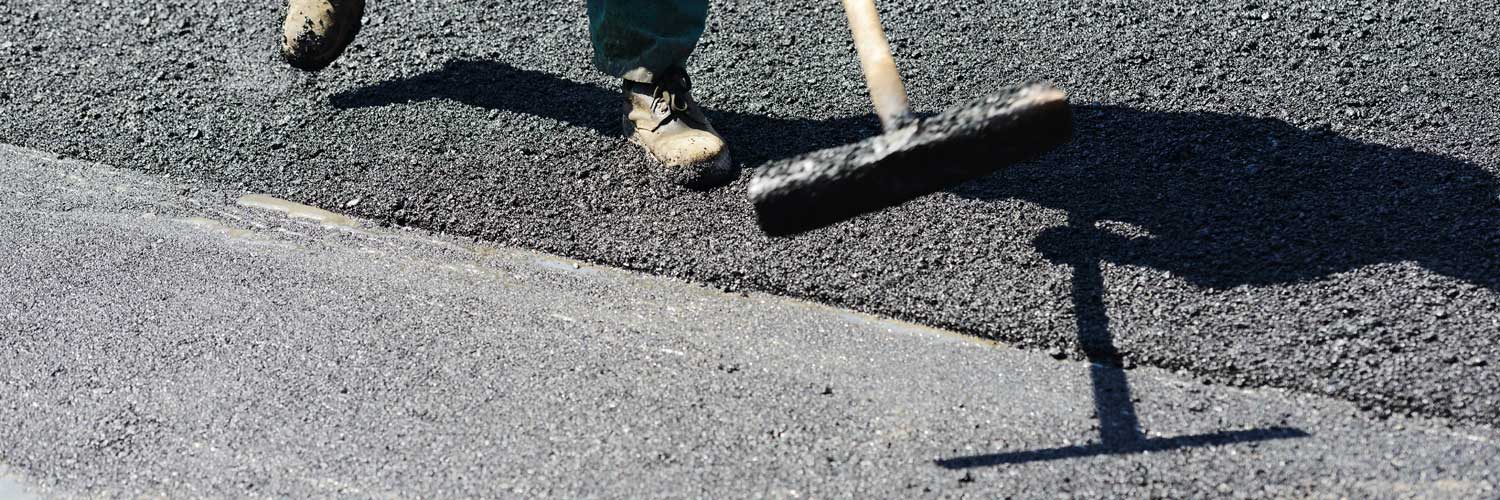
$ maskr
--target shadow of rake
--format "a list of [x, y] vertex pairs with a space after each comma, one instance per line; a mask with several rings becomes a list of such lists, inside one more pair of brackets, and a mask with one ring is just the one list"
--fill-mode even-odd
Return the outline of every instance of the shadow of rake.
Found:
[[[1120, 363], [1122, 357], [1115, 346], [1108, 327], [1108, 317], [1103, 299], [1104, 287], [1101, 265], [1102, 258], [1088, 239], [1070, 241], [1072, 247], [1056, 253], [1073, 267], [1073, 300], [1077, 319], [1079, 342], [1090, 362], [1090, 375], [1096, 412], [1099, 418], [1101, 441], [1097, 443], [1027, 451], [982, 455], [936, 460], [936, 465], [949, 469], [957, 469], [1107, 455], [1118, 455], [1306, 437], [1311, 435], [1299, 429], [1280, 427], [1222, 432], [1166, 438], [1146, 438], [1141, 431], [1127, 376]], [[1083, 229], [1092, 228], [1093, 222], [1070, 216], [1073, 234], [1084, 234]]]
[[1296, 428], [1273, 427], [1271, 428], [1223, 432], [1166, 438], [1146, 439], [1131, 443], [1112, 443], [1108, 442], [1035, 450], [974, 456], [937, 460], [935, 464], [948, 469], [960, 469], [1107, 455], [1120, 455], [1198, 447], [1218, 446], [1271, 440], [1307, 437], [1311, 435]]

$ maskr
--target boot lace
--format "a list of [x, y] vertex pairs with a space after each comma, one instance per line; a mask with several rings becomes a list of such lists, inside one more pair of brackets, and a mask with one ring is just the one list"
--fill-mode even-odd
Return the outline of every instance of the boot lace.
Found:
[[661, 83], [654, 84], [652, 92], [652, 110], [660, 115], [665, 115], [650, 131], [655, 132], [674, 120], [682, 120], [703, 125], [689, 113], [690, 103], [687, 96], [691, 86], [686, 73], [678, 71], [656, 79]]

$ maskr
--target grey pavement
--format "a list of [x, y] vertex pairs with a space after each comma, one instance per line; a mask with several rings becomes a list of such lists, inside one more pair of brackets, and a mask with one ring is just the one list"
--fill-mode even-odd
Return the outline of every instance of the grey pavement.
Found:
[[7, 500], [34, 500], [38, 498], [41, 492], [40, 489], [29, 481], [12, 472], [2, 465], [0, 465], [0, 499]]
[[0, 498], [139, 497], [614, 497], [618, 498], [801, 497], [1073, 497], [1494, 498], [1500, 434], [1486, 426], [1417, 417], [1378, 418], [1349, 402], [1273, 388], [1247, 389], [1204, 383], [1160, 369], [1091, 364], [880, 317], [758, 293], [727, 293], [700, 285], [413, 229], [389, 227], [259, 195], [0, 146], [0, 340]]

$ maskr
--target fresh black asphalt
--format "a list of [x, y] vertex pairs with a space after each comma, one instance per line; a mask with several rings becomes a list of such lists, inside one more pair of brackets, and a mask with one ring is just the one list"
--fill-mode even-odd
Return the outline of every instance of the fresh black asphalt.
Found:
[[[1352, 401], [1371, 419], [1410, 414], [1492, 426], [1500, 418], [1500, 105], [1500, 31], [1494, 27], [1497, 2], [1197, 2], [1188, 0], [1093, 2], [891, 0], [880, 2], [916, 111], [928, 113], [1017, 82], [1046, 78], [1071, 92], [1078, 131], [1073, 143], [1043, 158], [902, 206], [797, 237], [773, 240], [756, 230], [741, 180], [706, 192], [675, 187], [618, 134], [616, 83], [591, 70], [581, 1], [372, 1], [364, 31], [344, 59], [314, 76], [286, 68], [274, 59], [279, 2], [100, 2], [41, 0], [0, 3], [0, 141], [136, 170], [273, 195], [396, 225], [420, 227], [738, 290], [757, 290], [877, 313], [1109, 365], [1158, 367], [1216, 384], [1280, 387]], [[878, 134], [837, 3], [716, 1], [707, 35], [691, 64], [697, 91], [743, 167]]]

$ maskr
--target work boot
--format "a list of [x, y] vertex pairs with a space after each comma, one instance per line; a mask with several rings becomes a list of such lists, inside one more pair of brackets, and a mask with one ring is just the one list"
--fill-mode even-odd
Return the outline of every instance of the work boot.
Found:
[[281, 52], [283, 59], [293, 67], [309, 71], [317, 71], [331, 64], [353, 40], [359, 31], [366, 0], [288, 0], [287, 16], [284, 22]]
[[707, 188], [727, 180], [733, 173], [725, 143], [712, 126], [690, 94], [691, 82], [683, 69], [674, 69], [654, 75], [653, 82], [648, 83], [625, 80], [623, 86], [626, 97], [622, 121], [625, 132], [632, 142], [640, 145], [656, 160], [668, 169], [668, 176], [677, 183], [692, 188]]

